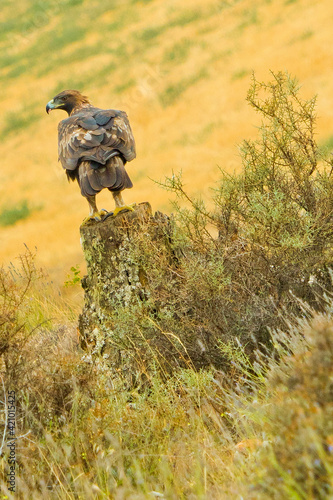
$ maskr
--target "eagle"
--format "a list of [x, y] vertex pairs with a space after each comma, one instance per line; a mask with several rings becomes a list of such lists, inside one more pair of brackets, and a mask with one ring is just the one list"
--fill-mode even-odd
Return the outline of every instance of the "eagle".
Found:
[[[59, 160], [66, 171], [68, 180], [77, 180], [81, 190], [81, 194], [87, 199], [89, 206], [89, 216], [84, 219], [83, 223], [93, 220], [101, 220], [110, 215], [116, 216], [122, 210], [133, 210], [133, 206], [125, 205], [121, 193], [124, 189], [133, 187], [133, 185], [125, 169], [125, 164], [136, 157], [135, 140], [128, 119], [127, 114], [123, 111], [112, 109], [101, 109], [93, 106], [87, 97], [76, 90], [63, 90], [47, 103], [46, 108], [47, 113], [55, 109], [60, 109], [68, 112], [68, 117], [60, 122], [58, 126], [58, 148]], [[116, 205], [115, 210], [111, 213], [103, 209], [98, 211], [96, 203], [96, 195], [104, 188], [110, 189]]]

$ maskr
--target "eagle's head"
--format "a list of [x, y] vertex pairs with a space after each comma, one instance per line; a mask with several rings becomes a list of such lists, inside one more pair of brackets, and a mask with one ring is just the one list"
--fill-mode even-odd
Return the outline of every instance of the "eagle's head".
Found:
[[61, 109], [67, 111], [68, 115], [70, 115], [74, 109], [75, 109], [90, 103], [87, 97], [82, 95], [79, 91], [75, 90], [64, 90], [58, 94], [52, 99], [47, 103], [46, 108], [47, 113], [54, 109]]

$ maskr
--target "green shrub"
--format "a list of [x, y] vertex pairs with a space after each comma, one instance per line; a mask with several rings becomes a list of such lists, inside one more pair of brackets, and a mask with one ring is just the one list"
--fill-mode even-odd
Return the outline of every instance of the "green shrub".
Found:
[[[175, 175], [164, 182], [164, 187], [175, 193], [183, 206], [175, 202], [178, 243], [184, 256], [177, 271], [182, 278], [177, 284], [178, 304], [173, 306], [181, 320], [183, 331], [181, 338], [192, 338], [204, 331], [204, 337], [231, 342], [238, 338], [250, 349], [255, 343], [269, 343], [269, 329], [284, 326], [284, 311], [300, 313], [299, 299], [320, 310], [325, 291], [332, 288], [328, 269], [332, 266], [332, 220], [333, 188], [331, 163], [323, 155], [314, 138], [315, 114], [315, 99], [304, 100], [300, 97], [297, 82], [284, 73], [272, 74], [273, 80], [267, 84], [259, 82], [254, 78], [246, 100], [263, 118], [258, 140], [244, 142], [241, 147], [243, 170], [240, 174], [231, 175], [223, 172], [220, 183], [215, 189], [215, 208], [209, 212], [202, 200], [190, 199], [183, 187], [181, 176]], [[212, 227], [220, 233], [218, 239], [212, 236]]]

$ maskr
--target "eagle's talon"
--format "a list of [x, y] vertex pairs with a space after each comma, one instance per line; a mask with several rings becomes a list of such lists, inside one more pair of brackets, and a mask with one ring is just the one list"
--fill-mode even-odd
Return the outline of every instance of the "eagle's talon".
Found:
[[81, 227], [84, 226], [90, 222], [96, 220], [95, 217], [91, 216], [86, 216], [88, 217], [85, 217], [81, 224]]
[[108, 212], [103, 216], [102, 221], [104, 221], [108, 218], [113, 216], [113, 212]]
[[81, 225], [82, 226], [86, 224], [91, 221], [102, 222], [109, 213], [107, 210], [103, 209], [100, 209], [102, 210], [93, 213], [86, 217], [83, 221]]
[[99, 212], [101, 222], [102, 220], [103, 222], [108, 215], [109, 217], [110, 212], [105, 209], [101, 209]]
[[94, 221], [96, 222], [100, 222], [101, 220], [96, 217], [92, 216], [89, 216], [87, 217], [82, 221], [81, 226], [84, 226], [90, 222]]
[[116, 207], [113, 213], [113, 217], [114, 217], [119, 213], [123, 211], [134, 211], [135, 204], [131, 204], [133, 205], [128, 205], [118, 206]]

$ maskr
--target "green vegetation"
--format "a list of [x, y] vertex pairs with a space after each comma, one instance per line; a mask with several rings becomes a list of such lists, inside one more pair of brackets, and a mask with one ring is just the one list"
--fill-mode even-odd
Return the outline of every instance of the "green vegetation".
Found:
[[[233, 175], [222, 172], [221, 184], [215, 191], [215, 210], [208, 210], [201, 199], [193, 200], [188, 197], [179, 174], [167, 179], [164, 185], [179, 197], [176, 206], [176, 218], [183, 231], [176, 231], [175, 239], [186, 259], [174, 273], [184, 279], [169, 278], [171, 289], [176, 290], [179, 301], [169, 296], [180, 322], [163, 321], [162, 330], [175, 332], [189, 352], [188, 339], [196, 345], [198, 333], [204, 330], [208, 339], [237, 339], [249, 348], [257, 343], [269, 343], [269, 328], [285, 328], [285, 321], [281, 309], [297, 314], [301, 311], [300, 300], [305, 301], [320, 311], [323, 292], [332, 288], [329, 270], [332, 265], [332, 237], [331, 213], [333, 191], [331, 160], [325, 158], [314, 140], [315, 99], [305, 101], [300, 98], [297, 82], [284, 73], [277, 73], [269, 84], [261, 83], [254, 78], [248, 94], [248, 102], [264, 118], [256, 141], [246, 141], [240, 146], [244, 169], [241, 174]], [[207, 362], [220, 366], [225, 362], [206, 347]], [[219, 235], [218, 242], [212, 235], [212, 226]]]
[[[15, 388], [17, 409], [20, 418], [16, 430], [18, 436], [29, 432], [28, 438], [19, 438], [17, 473], [18, 490], [15, 496], [8, 493], [6, 477], [1, 482], [2, 492], [10, 498], [78, 498], [121, 498], [133, 496], [140, 499], [150, 498], [154, 492], [164, 498], [218, 498], [238, 496], [251, 499], [329, 498], [332, 493], [332, 407], [330, 381], [333, 363], [333, 324], [330, 318], [330, 301], [325, 315], [311, 318], [311, 314], [288, 331], [276, 333], [272, 336], [277, 358], [258, 355], [252, 363], [241, 345], [226, 350], [235, 367], [233, 377], [226, 378], [223, 372], [187, 369], [177, 370], [166, 382], [156, 375], [149, 378], [149, 386], [125, 388], [117, 377], [108, 371], [103, 358], [96, 359], [94, 363], [77, 348], [74, 325], [59, 308], [57, 320], [67, 321], [63, 327], [45, 317], [55, 304], [42, 302], [38, 282], [43, 278], [38, 274], [30, 254], [21, 259], [21, 268], [0, 272], [1, 352], [6, 363], [2, 370], [8, 389]], [[6, 449], [1, 459], [2, 471], [6, 465], [8, 454]]]
[[70, 270], [72, 274], [68, 274], [67, 277], [68, 279], [64, 282], [65, 287], [73, 286], [80, 283], [82, 278], [81, 271], [78, 265], [76, 266], [72, 266]]
[[13, 225], [20, 220], [26, 219], [31, 213], [31, 209], [28, 205], [27, 200], [23, 200], [18, 204], [14, 207], [9, 207], [7, 206], [0, 211], [0, 226], [9, 226]]

